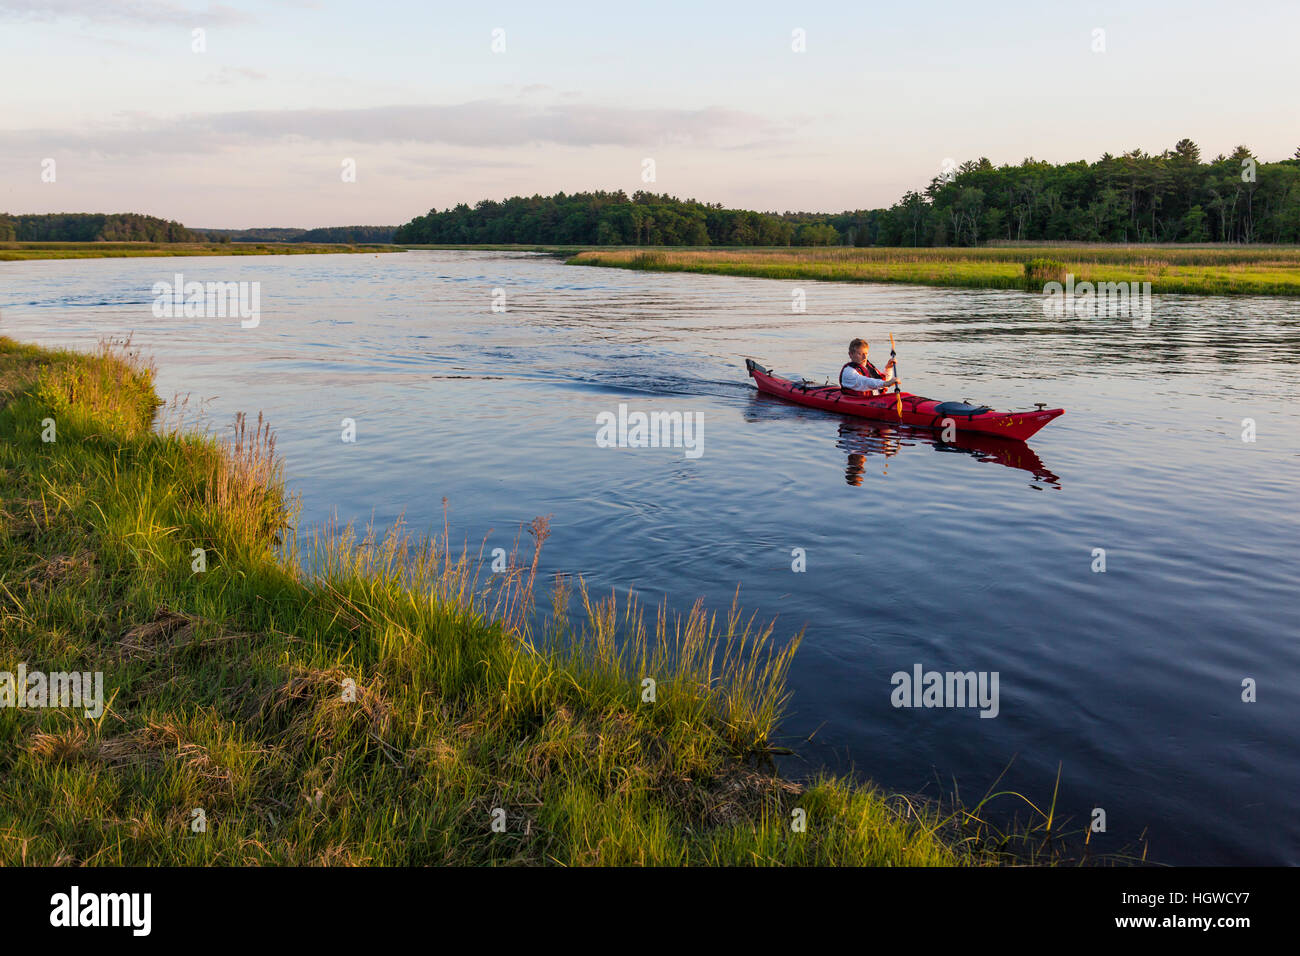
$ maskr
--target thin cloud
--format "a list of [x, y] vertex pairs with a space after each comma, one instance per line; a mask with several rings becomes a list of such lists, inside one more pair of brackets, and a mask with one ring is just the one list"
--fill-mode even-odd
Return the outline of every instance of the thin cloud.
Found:
[[10, 147], [26, 146], [48, 156], [60, 149], [105, 155], [199, 152], [283, 142], [440, 145], [479, 148], [506, 148], [538, 144], [578, 147], [613, 146], [644, 148], [667, 146], [740, 147], [757, 142], [781, 141], [791, 131], [755, 114], [715, 107], [699, 109], [629, 109], [592, 105], [531, 105], [487, 100], [451, 105], [392, 106], [341, 110], [262, 110], [190, 115], [164, 119], [148, 118], [136, 114], [121, 117], [116, 124], [78, 130], [18, 130], [4, 133]]
[[224, 4], [187, 5], [169, 0], [0, 0], [0, 19], [43, 21], [70, 19], [109, 24], [128, 24], [134, 26], [184, 26], [221, 25], [252, 20], [249, 15]]

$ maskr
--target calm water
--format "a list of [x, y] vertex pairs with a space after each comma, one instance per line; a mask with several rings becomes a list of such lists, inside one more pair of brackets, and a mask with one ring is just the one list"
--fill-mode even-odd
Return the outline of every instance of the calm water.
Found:
[[[223, 425], [236, 409], [268, 414], [308, 525], [338, 517], [440, 530], [445, 495], [455, 535], [508, 548], [522, 521], [553, 515], [544, 567], [686, 610], [697, 596], [723, 609], [739, 584], [742, 604], [786, 635], [807, 628], [792, 674], [788, 742], [800, 752], [786, 772], [852, 768], [888, 788], [979, 798], [1010, 763], [1000, 786], [1048, 803], [1061, 766], [1059, 810], [1079, 827], [1101, 806], [1109, 828], [1093, 845], [1112, 849], [1147, 832], [1151, 859], [1173, 863], [1299, 863], [1300, 691], [1300, 525], [1296, 505], [1300, 451], [1300, 302], [1162, 297], [1146, 330], [1122, 320], [1044, 319], [1037, 298], [1017, 293], [806, 283], [807, 313], [791, 314], [791, 282], [573, 268], [532, 254], [416, 252], [390, 255], [107, 260], [0, 264], [0, 331], [21, 340], [80, 347], [128, 330], [157, 357], [160, 394], [191, 393]], [[879, 365], [892, 331], [907, 388], [928, 396], [1026, 408], [1039, 401], [1068, 409], [1025, 447], [962, 449], [757, 396], [745, 376], [741, 355], [818, 378], [837, 373], [849, 338], [865, 336]], [[232, 319], [154, 319], [151, 286], [181, 271], [187, 280], [261, 282], [261, 326], [245, 331]], [[975, 709], [893, 708], [891, 675], [920, 663], [926, 670], [999, 672], [999, 716], [982, 720]], [[703, 414], [703, 452], [596, 447], [597, 414], [642, 409]], [[341, 442], [341, 419], [356, 420], [357, 443]], [[1241, 701], [1243, 678], [1257, 680], [1258, 702]], [[492, 312], [492, 290], [504, 289], [508, 312]], [[1242, 441], [1242, 419], [1254, 419], [1258, 440]], [[1105, 548], [1106, 572], [1093, 572], [1094, 548]], [[806, 572], [792, 571], [794, 548], [805, 550]]]

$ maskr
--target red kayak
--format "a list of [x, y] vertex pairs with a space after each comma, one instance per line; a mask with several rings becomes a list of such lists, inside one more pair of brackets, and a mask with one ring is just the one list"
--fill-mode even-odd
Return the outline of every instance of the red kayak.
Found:
[[861, 396], [843, 393], [837, 385], [817, 385], [783, 379], [748, 357], [745, 364], [760, 391], [803, 405], [854, 416], [927, 428], [945, 428], [949, 419], [958, 431], [973, 432], [1020, 441], [1025, 441], [1053, 419], [1063, 414], [1064, 409], [1045, 409], [1041, 404], [1036, 411], [1018, 412], [999, 412], [988, 407], [956, 402], [941, 402], [906, 392], [901, 392], [902, 406], [901, 420], [897, 408], [898, 397], [893, 392], [875, 396]]

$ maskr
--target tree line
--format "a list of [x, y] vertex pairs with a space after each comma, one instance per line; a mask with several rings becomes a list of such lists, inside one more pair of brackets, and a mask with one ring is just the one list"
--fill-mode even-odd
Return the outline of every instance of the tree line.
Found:
[[1059, 165], [1028, 159], [1016, 166], [993, 166], [987, 158], [962, 164], [948, 174], [936, 177], [923, 192], [910, 191], [890, 208], [832, 218], [850, 244], [898, 246], [972, 245], [991, 240], [1022, 241], [1300, 243], [1300, 148], [1290, 160], [1263, 163], [1245, 145], [1203, 163], [1198, 145], [1186, 138], [1158, 155], [1137, 150], [1117, 156], [1106, 154], [1093, 164], [1082, 161]]
[[1139, 151], [1058, 165], [1029, 158], [1017, 165], [994, 166], [987, 158], [969, 161], [937, 175], [923, 191], [910, 191], [888, 209], [863, 209], [836, 214], [751, 212], [645, 192], [590, 192], [489, 200], [432, 211], [399, 228], [393, 241], [408, 244], [498, 243], [612, 245], [797, 245], [968, 246], [990, 241], [1300, 243], [1300, 148], [1292, 159], [1263, 163], [1245, 146], [1202, 163], [1199, 146], [1186, 139], [1158, 155]]
[[835, 214], [750, 211], [647, 192], [600, 191], [488, 200], [431, 211], [399, 227], [355, 226], [309, 229], [191, 230], [176, 222], [133, 213], [91, 214], [0, 215], [0, 241], [147, 241], [151, 242], [260, 241], [427, 244], [533, 244], [693, 246], [970, 246], [992, 241], [1300, 243], [1300, 148], [1291, 159], [1263, 163], [1245, 145], [1205, 162], [1196, 143], [1185, 138], [1159, 155], [1139, 151], [1057, 165], [1029, 158], [1016, 165], [995, 166], [986, 158], [969, 161], [935, 176], [925, 189], [909, 191], [888, 209], [862, 209]]
[[397, 227], [393, 226], [346, 226], [342, 227], [323, 227], [306, 230], [293, 241], [301, 242], [363, 244], [385, 244], [393, 242]]
[[393, 241], [403, 244], [479, 244], [682, 245], [831, 245], [841, 241], [840, 234], [820, 214], [798, 213], [776, 214], [734, 209], [642, 191], [629, 196], [623, 191], [599, 191], [549, 196], [513, 197], [500, 202], [484, 199], [472, 207], [463, 203], [440, 212], [436, 208], [399, 228]]
[[312, 229], [269, 227], [242, 229], [206, 229], [201, 231], [209, 241], [224, 242], [291, 243], [299, 242], [356, 244], [392, 244], [396, 226], [344, 226], [340, 227], [322, 227]]
[[178, 222], [132, 213], [105, 214], [91, 213], [70, 213], [15, 215], [0, 213], [0, 241], [120, 242], [125, 241], [169, 242], [194, 242], [203, 240], [205, 236], [188, 229]]
[[12, 214], [0, 213], [0, 241], [21, 242], [116, 242], [139, 241], [160, 243], [177, 242], [229, 242], [234, 241], [344, 243], [391, 243], [397, 226], [350, 226], [309, 229], [293, 228], [264, 228], [240, 230], [192, 230], [177, 222], [135, 213], [103, 214], [96, 213]]

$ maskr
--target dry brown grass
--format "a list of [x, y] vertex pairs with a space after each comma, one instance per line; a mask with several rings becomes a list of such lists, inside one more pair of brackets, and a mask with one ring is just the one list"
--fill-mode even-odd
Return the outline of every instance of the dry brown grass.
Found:
[[382, 679], [376, 677], [369, 686], [341, 668], [315, 669], [296, 667], [285, 682], [263, 694], [256, 706], [262, 720], [285, 724], [284, 742], [289, 748], [300, 749], [310, 745], [322, 748], [332, 747], [343, 738], [363, 733], [386, 747], [384, 737], [394, 710], [382, 691]]
[[197, 616], [175, 612], [164, 606], [159, 606], [151, 620], [128, 627], [117, 643], [118, 654], [125, 659], [137, 661], [164, 657], [184, 648], [209, 647], [256, 638], [252, 633], [226, 630]]

